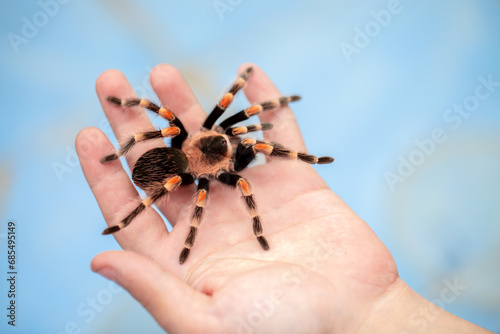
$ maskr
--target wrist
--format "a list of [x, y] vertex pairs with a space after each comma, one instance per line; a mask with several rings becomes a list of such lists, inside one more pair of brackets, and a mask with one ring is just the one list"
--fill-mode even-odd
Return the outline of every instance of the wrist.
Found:
[[394, 282], [380, 297], [373, 305], [359, 329], [357, 334], [372, 333], [391, 333], [402, 334], [425, 333], [490, 333], [490, 332], [478, 326], [456, 316], [439, 307], [421, 296], [413, 290], [402, 280], [398, 278]]

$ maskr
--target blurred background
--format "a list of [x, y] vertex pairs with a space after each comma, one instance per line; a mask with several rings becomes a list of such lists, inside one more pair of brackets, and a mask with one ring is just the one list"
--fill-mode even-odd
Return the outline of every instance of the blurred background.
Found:
[[[457, 315], [500, 334], [500, 1], [492, 0], [268, 1], [220, 0], [192, 1], [112, 0], [99, 1], [45, 0], [4, 2], [0, 17], [1, 120], [0, 125], [0, 282], [0, 333], [162, 333], [157, 324], [129, 294], [89, 270], [90, 259], [101, 251], [119, 248], [114, 239], [100, 236], [105, 223], [81, 171], [74, 147], [75, 135], [86, 126], [99, 127], [116, 142], [95, 95], [94, 84], [100, 72], [113, 67], [124, 72], [138, 95], [157, 100], [148, 82], [149, 71], [158, 63], [171, 63], [181, 71], [206, 109], [213, 108], [242, 62], [254, 62], [264, 69], [284, 94], [300, 94], [304, 99], [293, 106], [309, 150], [321, 155], [333, 155], [335, 164], [316, 168], [326, 181], [373, 229], [394, 255], [401, 277], [421, 295]], [[17, 234], [17, 321], [15, 330], [6, 324], [7, 290], [7, 222], [15, 221]], [[241, 110], [247, 101], [240, 96], [231, 110]], [[443, 292], [453, 284], [461, 286], [443, 299]]]

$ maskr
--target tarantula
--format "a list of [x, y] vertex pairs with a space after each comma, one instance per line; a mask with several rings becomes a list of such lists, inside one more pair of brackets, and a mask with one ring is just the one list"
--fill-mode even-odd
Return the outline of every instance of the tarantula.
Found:
[[283, 106], [300, 99], [297, 95], [278, 98], [254, 105], [237, 113], [215, 126], [215, 123], [231, 103], [235, 95], [244, 85], [252, 72], [252, 68], [248, 67], [237, 79], [206, 119], [200, 132], [189, 136], [182, 123], [169, 109], [157, 105], [145, 99], [122, 99], [112, 96], [107, 97], [108, 102], [127, 108], [139, 106], [150, 110], [169, 121], [169, 127], [154, 131], [136, 133], [116, 152], [102, 158], [100, 163], [106, 163], [117, 159], [128, 152], [136, 143], [159, 138], [171, 138], [171, 147], [160, 147], [149, 150], [138, 159], [133, 168], [132, 179], [136, 185], [147, 192], [149, 196], [145, 199], [117, 225], [109, 227], [102, 232], [103, 235], [115, 233], [129, 225], [135, 217], [162, 197], [182, 186], [192, 184], [197, 180], [196, 202], [185, 244], [179, 258], [180, 265], [185, 262], [193, 245], [203, 213], [209, 190], [209, 181], [216, 180], [234, 188], [238, 187], [253, 220], [253, 232], [262, 248], [267, 251], [270, 247], [264, 235], [261, 221], [249, 183], [237, 173], [247, 167], [254, 159], [257, 153], [262, 153], [267, 156], [294, 160], [298, 159], [310, 164], [325, 164], [333, 162], [333, 157], [319, 157], [291, 150], [277, 143], [239, 137], [249, 132], [264, 131], [273, 128], [271, 123], [263, 123], [246, 126], [233, 126], [263, 112]]

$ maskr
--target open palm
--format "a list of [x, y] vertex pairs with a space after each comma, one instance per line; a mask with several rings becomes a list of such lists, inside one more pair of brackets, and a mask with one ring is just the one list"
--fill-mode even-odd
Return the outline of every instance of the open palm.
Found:
[[[241, 173], [251, 184], [263, 223], [264, 233], [270, 244], [269, 252], [263, 251], [253, 235], [251, 219], [237, 190], [215, 181], [211, 183], [207, 210], [202, 220], [196, 241], [187, 262], [180, 266], [178, 261], [189, 227], [195, 185], [181, 187], [157, 205], [174, 228], [169, 234], [162, 218], [151, 208], [147, 209], [126, 228], [113, 235], [125, 251], [112, 251], [99, 254], [92, 262], [92, 269], [120, 284], [145, 306], [163, 328], [172, 333], [251, 333], [356, 332], [386, 292], [399, 280], [392, 256], [370, 228], [336, 195], [328, 187], [311, 166], [299, 161], [270, 160], [265, 164], [252, 167]], [[76, 145], [83, 170], [108, 225], [114, 225], [129, 213], [140, 198], [119, 161], [103, 165], [98, 160], [113, 151], [113, 145], [99, 129], [87, 128], [78, 135]], [[151, 73], [151, 83], [162, 104], [173, 110], [191, 134], [199, 131], [206, 114], [177, 70], [167, 65], [158, 65]], [[125, 110], [106, 101], [107, 96], [126, 98], [135, 96], [124, 75], [114, 69], [103, 73], [97, 81], [97, 92], [108, 120], [118, 138], [127, 138], [135, 133], [152, 127], [146, 113], [138, 108]], [[261, 121], [272, 122], [275, 128], [265, 133], [266, 138], [299, 151], [306, 150], [291, 109], [285, 107], [261, 115]], [[260, 102], [282, 95], [256, 65], [254, 71], [243, 91], [251, 103]], [[152, 147], [165, 145], [160, 142], [139, 144], [126, 158], [131, 166], [140, 155]]]

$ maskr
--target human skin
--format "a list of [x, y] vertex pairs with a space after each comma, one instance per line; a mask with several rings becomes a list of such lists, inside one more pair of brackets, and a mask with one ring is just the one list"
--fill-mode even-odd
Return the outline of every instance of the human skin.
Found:
[[[239, 173], [251, 183], [263, 223], [264, 233], [270, 244], [270, 251], [263, 251], [252, 232], [252, 222], [238, 191], [215, 181], [211, 182], [208, 204], [189, 258], [183, 265], [179, 265], [179, 255], [189, 230], [196, 185], [182, 187], [156, 205], [174, 227], [169, 233], [160, 215], [149, 207], [127, 227], [113, 235], [124, 251], [109, 251], [96, 255], [91, 264], [92, 270], [118, 283], [143, 305], [168, 333], [452, 333], [485, 333], [489, 332], [434, 305], [416, 293], [400, 278], [392, 255], [367, 224], [354, 213], [327, 185], [311, 166], [303, 162], [268, 159], [267, 163], [249, 168]], [[108, 226], [115, 225], [138, 204], [139, 195], [119, 161], [101, 164], [99, 160], [115, 149], [105, 135], [97, 128], [85, 128], [76, 138], [76, 147], [83, 171]], [[191, 135], [199, 131], [206, 114], [180, 73], [170, 65], [158, 65], [151, 71], [150, 82], [160, 101], [177, 115]], [[108, 70], [97, 79], [96, 92], [117, 138], [128, 138], [136, 132], [153, 128], [146, 112], [138, 108], [124, 109], [105, 101], [108, 95], [123, 98], [136, 97], [124, 75], [116, 70]], [[292, 111], [287, 106], [261, 115], [260, 121], [273, 123], [274, 128], [264, 133], [266, 140], [278, 142], [294, 150], [307, 152]], [[243, 64], [239, 72], [252, 65], [254, 70], [243, 90], [250, 103], [265, 101], [282, 95], [260, 68], [251, 64]], [[161, 140], [138, 144], [126, 158], [130, 166], [149, 148], [165, 145]]]

